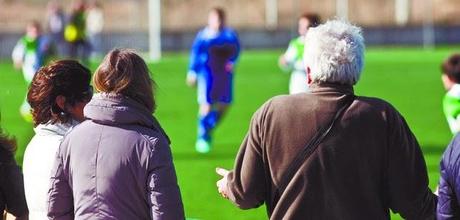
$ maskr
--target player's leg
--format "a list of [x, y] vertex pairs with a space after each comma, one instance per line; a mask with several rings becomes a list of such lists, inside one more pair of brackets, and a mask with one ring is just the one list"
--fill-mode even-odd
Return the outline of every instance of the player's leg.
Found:
[[[30, 122], [34, 121], [33, 120], [31, 112], [31, 108], [28, 102], [27, 101], [27, 95], [26, 95], [22, 104], [21, 105], [19, 110], [21, 115], [25, 121]], [[23, 68], [23, 72], [24, 78], [26, 82], [29, 85], [31, 82], [37, 70], [38, 72], [38, 68], [33, 66], [34, 65], [24, 65]]]
[[217, 118], [216, 119], [216, 124], [222, 120], [222, 119], [226, 114], [233, 100], [233, 73], [228, 73], [224, 88], [223, 93], [222, 93], [218, 103], [216, 103], [215, 109]]
[[68, 42], [68, 54], [69, 58], [74, 59], [78, 59], [78, 44], [75, 42]]
[[213, 105], [212, 106], [212, 101], [210, 91], [211, 86], [209, 81], [204, 74], [198, 74], [197, 81], [197, 95], [199, 106], [198, 118], [197, 139], [195, 147], [196, 151], [202, 153], [208, 153], [211, 149], [211, 131], [213, 127], [212, 123], [213, 119], [213, 114], [211, 114]]
[[81, 52], [81, 61], [84, 65], [89, 66], [89, 60], [91, 53], [91, 45], [87, 39], [83, 40], [82, 40], [80, 44]]
[[208, 153], [211, 149], [211, 133], [213, 129], [215, 126], [215, 116], [214, 111], [212, 111], [213, 106], [210, 104], [200, 104], [199, 108], [198, 125], [198, 134], [197, 141], [195, 147], [198, 152], [203, 153]]
[[20, 107], [20, 113], [24, 120], [28, 122], [33, 122], [33, 120], [31, 112], [31, 107], [27, 101], [27, 97], [26, 97]]
[[217, 125], [223, 118], [226, 114], [228, 110], [229, 106], [230, 108], [230, 103], [220, 102], [215, 105], [214, 111], [216, 116], [215, 121], [215, 125]]
[[216, 101], [213, 105], [211, 109], [211, 111], [208, 118], [210, 127], [211, 130], [215, 128], [225, 115], [228, 109], [231, 104], [233, 97], [233, 74], [228, 74], [226, 80], [221, 84], [222, 88], [221, 88], [219, 96]]
[[211, 146], [210, 144], [211, 138], [211, 133], [222, 119], [226, 113], [232, 101], [232, 97], [233, 93], [232, 89], [233, 85], [232, 80], [233, 82], [233, 76], [228, 74], [228, 77], [223, 84], [221, 84], [222, 88], [219, 89], [220, 93], [218, 97], [214, 97], [215, 100], [208, 96], [208, 100], [211, 100], [212, 105], [203, 105], [200, 107], [201, 117], [200, 119], [201, 123], [201, 127], [202, 135], [202, 139], [207, 140], [208, 146], [207, 151], [209, 151]]

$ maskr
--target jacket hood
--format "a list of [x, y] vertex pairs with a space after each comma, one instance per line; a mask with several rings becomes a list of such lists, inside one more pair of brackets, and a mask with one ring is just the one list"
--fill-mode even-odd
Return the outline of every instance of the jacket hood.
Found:
[[100, 124], [109, 125], [138, 125], [154, 129], [159, 131], [166, 135], [159, 123], [149, 110], [142, 105], [130, 98], [119, 94], [99, 93], [93, 96], [91, 101], [84, 107], [84, 116], [88, 119]]
[[53, 124], [49, 123], [45, 124], [41, 124], [34, 128], [35, 133], [39, 135], [53, 135], [64, 136], [72, 127], [76, 126], [79, 122], [73, 120], [68, 123], [55, 123]]

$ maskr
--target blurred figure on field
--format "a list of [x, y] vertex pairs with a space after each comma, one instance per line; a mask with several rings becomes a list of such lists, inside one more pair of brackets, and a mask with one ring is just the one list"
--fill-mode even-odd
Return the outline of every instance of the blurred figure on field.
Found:
[[103, 30], [104, 22], [104, 16], [102, 7], [99, 1], [95, 0], [92, 0], [89, 5], [88, 13], [87, 18], [87, 30], [89, 41], [91, 45], [91, 56], [92, 58], [96, 58], [101, 55], [101, 45], [102, 41], [101, 36]]
[[47, 18], [47, 29], [49, 33], [49, 38], [53, 47], [54, 51], [57, 55], [61, 57], [65, 55], [66, 48], [66, 44], [64, 38], [64, 30], [66, 22], [66, 16], [60, 4], [57, 0], [53, 0], [48, 3]]
[[57, 151], [64, 136], [70, 129], [79, 123], [84, 120], [83, 112], [83, 108], [92, 96], [92, 88], [90, 85], [91, 74], [88, 69], [76, 61], [72, 60], [60, 60], [41, 68], [35, 76], [30, 86], [27, 98], [32, 108], [35, 135], [31, 140], [26, 149], [24, 155], [23, 166], [25, 191], [31, 219], [47, 219], [47, 196], [52, 168]]
[[91, 50], [91, 46], [87, 39], [86, 26], [86, 5], [84, 0], [75, 0], [72, 4], [71, 11], [64, 32], [64, 37], [68, 45], [68, 50], [70, 58], [77, 59], [81, 61], [85, 65], [89, 65], [89, 57]]
[[443, 110], [452, 133], [455, 134], [460, 130], [460, 83], [460, 54], [453, 54], [447, 59], [442, 63], [441, 68], [442, 74], [441, 78], [444, 86], [447, 92], [443, 99]]
[[390, 104], [378, 98], [355, 96], [353, 87], [359, 80], [364, 63], [364, 40], [360, 28], [341, 20], [333, 20], [309, 30], [305, 38], [304, 60], [311, 92], [275, 97], [266, 102], [254, 115], [247, 135], [240, 148], [233, 171], [228, 171], [218, 167], [217, 172], [224, 177], [216, 183], [221, 194], [243, 209], [254, 208], [266, 203], [269, 219], [390, 219], [390, 211], [398, 213], [405, 219], [435, 219], [436, 197], [428, 186], [428, 176], [423, 154], [417, 141], [401, 114]]
[[289, 84], [289, 93], [294, 94], [308, 91], [308, 87], [305, 66], [303, 62], [303, 54], [305, 43], [305, 36], [310, 28], [317, 27], [320, 23], [320, 17], [316, 14], [304, 13], [298, 20], [298, 32], [299, 36], [291, 40], [289, 44], [288, 48], [284, 54], [280, 56], [279, 60], [279, 64], [282, 69], [286, 71], [292, 71]]
[[[25, 81], [29, 84], [37, 71], [44, 64], [46, 56], [48, 52], [50, 47], [46, 37], [42, 35], [42, 31], [41, 26], [37, 21], [32, 21], [27, 25], [26, 30], [26, 34], [20, 38], [13, 50], [12, 57], [14, 64], [16, 68], [21, 68], [24, 76]], [[27, 102], [25, 98], [20, 108], [20, 112], [22, 116], [26, 121], [31, 122], [32, 120], [32, 116], [30, 112], [30, 106]]]
[[208, 153], [211, 149], [211, 134], [213, 130], [222, 118], [227, 110], [233, 99], [233, 79], [234, 67], [240, 52], [240, 44], [236, 32], [232, 29], [226, 26], [226, 18], [225, 11], [221, 8], [214, 8], [209, 12], [208, 19], [208, 25], [203, 29], [198, 32], [193, 44], [190, 56], [190, 63], [186, 81], [189, 86], [197, 86], [197, 94], [199, 106], [198, 127], [198, 135], [195, 148], [199, 153]]
[[10, 138], [3, 133], [0, 127], [0, 215], [4, 220], [6, 214], [13, 215], [15, 218], [12, 219], [28, 219], [28, 210], [24, 193], [24, 189], [23, 178], [22, 173], [20, 167], [16, 163], [14, 158], [14, 154], [16, 149], [16, 141]]
[[133, 51], [124, 49], [115, 49], [108, 53], [96, 71], [93, 77], [93, 84], [98, 92], [84, 110], [84, 114], [87, 120], [76, 127], [64, 138], [57, 155], [52, 175], [49, 193], [48, 216], [52, 219], [90, 219], [95, 217], [103, 219], [184, 219], [184, 212], [172, 158], [169, 139], [154, 116], [152, 116], [156, 105], [153, 88], [154, 82], [150, 77], [148, 67], [142, 58]]

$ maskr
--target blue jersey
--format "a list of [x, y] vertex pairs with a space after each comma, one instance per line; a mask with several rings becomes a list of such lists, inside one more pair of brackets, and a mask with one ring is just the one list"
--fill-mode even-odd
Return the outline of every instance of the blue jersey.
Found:
[[193, 44], [190, 59], [189, 74], [196, 74], [198, 82], [198, 99], [199, 103], [205, 103], [212, 104], [218, 102], [229, 103], [232, 101], [233, 73], [234, 72], [225, 67], [229, 65], [234, 65], [239, 55], [240, 50], [240, 46], [236, 32], [229, 28], [223, 28], [220, 32], [216, 33], [207, 28], [203, 28], [197, 35]]

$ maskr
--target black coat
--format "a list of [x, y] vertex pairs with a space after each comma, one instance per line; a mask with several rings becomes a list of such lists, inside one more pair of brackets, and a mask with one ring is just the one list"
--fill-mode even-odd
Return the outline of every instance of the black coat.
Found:
[[13, 153], [11, 152], [3, 146], [0, 146], [0, 213], [3, 213], [5, 210], [10, 213], [17, 217], [23, 216], [28, 213], [28, 210], [25, 198], [24, 189], [23, 176], [21, 171], [19, 167], [14, 160]]

